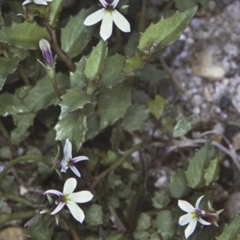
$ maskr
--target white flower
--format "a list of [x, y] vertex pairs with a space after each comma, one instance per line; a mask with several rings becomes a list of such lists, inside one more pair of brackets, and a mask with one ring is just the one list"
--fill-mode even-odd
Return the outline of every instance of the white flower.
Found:
[[93, 196], [91, 192], [86, 190], [77, 192], [72, 192], [76, 189], [77, 182], [75, 178], [68, 178], [64, 184], [63, 193], [57, 190], [48, 190], [43, 194], [54, 194], [58, 196], [58, 200], [55, 201], [55, 204], [57, 204], [57, 206], [51, 213], [51, 215], [54, 215], [61, 211], [65, 205], [67, 206], [71, 213], [74, 218], [81, 223], [82, 223], [85, 217], [85, 215], [81, 208], [75, 203], [84, 203], [89, 201], [92, 200]]
[[103, 6], [104, 8], [101, 9], [95, 12], [90, 15], [85, 19], [84, 23], [86, 26], [90, 26], [95, 24], [102, 20], [101, 26], [100, 29], [100, 34], [101, 38], [105, 41], [112, 35], [113, 21], [119, 29], [124, 32], [129, 32], [131, 31], [129, 22], [126, 19], [122, 14], [115, 9], [119, 1], [120, 0], [99, 0]]
[[179, 224], [182, 226], [188, 224], [187, 228], [185, 230], [185, 235], [186, 239], [193, 233], [196, 227], [197, 223], [198, 222], [199, 222], [204, 225], [210, 225], [212, 224], [202, 219], [206, 215], [206, 211], [200, 209], [199, 206], [200, 202], [204, 196], [200, 196], [196, 202], [195, 207], [194, 207], [189, 203], [186, 201], [182, 200], [178, 200], [178, 206], [184, 211], [188, 213], [184, 215], [179, 218]]
[[65, 144], [64, 148], [63, 157], [63, 158], [61, 162], [61, 172], [66, 172], [69, 167], [73, 172], [73, 173], [79, 177], [81, 177], [81, 175], [77, 168], [73, 165], [76, 163], [80, 161], [86, 160], [90, 160], [85, 156], [78, 156], [74, 158], [72, 158], [72, 145], [71, 143], [67, 138]]
[[36, 4], [43, 5], [47, 5], [47, 2], [51, 2], [53, 0], [26, 0], [21, 4], [24, 5], [25, 5], [29, 3], [33, 3], [32, 2]]

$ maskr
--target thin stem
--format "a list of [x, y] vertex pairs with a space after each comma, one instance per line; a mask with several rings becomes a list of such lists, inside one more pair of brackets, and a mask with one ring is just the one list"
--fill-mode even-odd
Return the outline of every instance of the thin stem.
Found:
[[75, 229], [70, 222], [65, 216], [61, 215], [61, 218], [64, 220], [68, 227], [72, 235], [74, 240], [80, 240], [80, 239]]
[[[204, 144], [210, 140], [204, 139], [198, 139], [192, 140], [185, 138], [181, 141], [176, 141], [174, 145], [170, 148], [169, 152], [171, 152], [178, 148], [190, 147], [194, 147], [198, 145], [199, 144]], [[236, 165], [239, 170], [240, 170], [240, 161], [239, 157], [236, 152], [234, 148], [230, 146], [230, 150], [226, 148], [222, 145], [217, 142], [213, 141], [212, 140], [212, 145], [213, 145], [219, 149], [224, 152], [231, 157], [233, 161]]]
[[25, 211], [23, 212], [18, 213], [6, 214], [0, 214], [0, 225], [2, 225], [8, 222], [15, 220], [19, 220], [29, 218], [35, 215], [36, 213], [36, 211]]
[[28, 77], [24, 69], [21, 64], [18, 64], [18, 71], [23, 80], [25, 84], [26, 85], [30, 85], [30, 82]]
[[153, 140], [148, 140], [148, 141], [138, 144], [134, 146], [130, 149], [114, 163], [107, 169], [101, 173], [96, 177], [95, 176], [95, 181], [91, 184], [90, 189], [91, 190], [93, 190], [98, 183], [105, 177], [110, 173], [113, 171], [125, 161], [130, 155], [136, 151], [137, 151], [153, 143]]
[[[240, 165], [239, 158], [236, 153], [234, 148], [233, 148], [230, 150], [229, 150], [222, 145], [217, 142], [213, 141], [212, 140], [212, 144], [231, 157], [233, 161], [236, 165], [239, 170], [240, 170]], [[192, 141], [195, 143], [205, 143], [209, 140], [201, 139], [197, 139]]]
[[51, 35], [53, 44], [53, 47], [55, 51], [58, 55], [65, 63], [71, 72], [74, 72], [76, 69], [76, 67], [69, 57], [67, 56], [59, 46], [57, 40], [56, 36], [56, 32], [55, 28], [52, 27], [47, 20], [42, 21]]
[[14, 146], [12, 145], [11, 138], [8, 132], [2, 122], [0, 118], [0, 133], [1, 131], [4, 137], [8, 142], [12, 155], [13, 156], [15, 156], [16, 152]]
[[5, 139], [8, 139], [6, 140], [10, 141], [10, 136], [8, 132], [4, 126], [1, 120], [0, 121], [0, 130], [2, 133]]
[[180, 85], [178, 81], [172, 73], [171, 69], [167, 66], [166, 62], [161, 58], [160, 57], [160, 62], [165, 71], [167, 71], [170, 76], [172, 79], [175, 85], [179, 92], [180, 91], [182, 94], [184, 91], [184, 90], [181, 85]]
[[61, 101], [61, 94], [59, 89], [57, 85], [56, 79], [55, 78], [54, 84], [52, 81], [52, 85], [57, 96]]
[[118, 53], [118, 51], [121, 46], [122, 40], [122, 36], [119, 29], [117, 27], [116, 29], [117, 41], [111, 53], [111, 55], [114, 55], [117, 51]]
[[40, 206], [38, 205], [36, 205], [29, 201], [21, 197], [20, 197], [6, 193], [2, 193], [2, 197], [6, 198], [6, 199], [20, 203], [24, 203], [27, 206], [32, 208], [36, 208]]
[[28, 156], [23, 156], [15, 159], [7, 164], [4, 168], [2, 172], [0, 174], [0, 184], [1, 182], [4, 178], [8, 171], [15, 165], [21, 162], [23, 162], [29, 160], [42, 162], [51, 167], [51, 165], [47, 162], [48, 158], [40, 156], [32, 155], [26, 155]]
[[142, 0], [142, 1], [141, 16], [138, 29], [139, 31], [143, 31], [145, 22], [146, 8], [147, 1], [146, 0]]
[[[3, 54], [5, 58], [9, 59], [10, 57], [3, 44], [1, 42], [0, 45], [0, 55], [2, 53]], [[1, 10], [0, 13], [1, 15]]]

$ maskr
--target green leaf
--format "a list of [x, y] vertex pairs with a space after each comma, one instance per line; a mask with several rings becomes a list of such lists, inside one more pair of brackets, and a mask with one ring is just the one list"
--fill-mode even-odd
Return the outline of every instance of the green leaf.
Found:
[[[113, 124], [118, 120], [124, 116], [127, 110], [127, 109], [131, 104], [131, 90], [130, 86], [126, 83], [121, 83], [110, 89], [104, 89], [100, 92], [99, 96], [98, 107], [98, 112], [100, 115], [100, 128], [102, 129], [108, 126]], [[111, 107], [109, 107], [109, 104], [111, 104]]]
[[139, 54], [137, 53], [135, 53], [135, 54], [128, 57], [127, 58], [125, 63], [123, 72], [127, 75], [131, 75], [135, 73], [134, 72], [138, 69], [142, 68], [144, 64], [144, 63]]
[[75, 72], [71, 73], [70, 74], [70, 84], [72, 88], [77, 87], [81, 89], [83, 89], [85, 85], [86, 87], [87, 81], [87, 80], [84, 73], [83, 72], [85, 68], [86, 59], [84, 58], [83, 58], [77, 63], [76, 64], [76, 68]]
[[108, 151], [104, 158], [101, 162], [101, 164], [105, 165], [103, 166], [108, 166], [112, 165], [112, 163], [116, 161], [117, 157], [116, 153], [111, 151]]
[[87, 130], [85, 139], [87, 140], [92, 139], [100, 132], [100, 118], [99, 114], [95, 113], [93, 113], [87, 117], [87, 129], [89, 130]]
[[67, 53], [70, 58], [72, 58], [80, 54], [82, 51], [86, 46], [90, 40], [92, 35], [92, 32], [93, 28], [87, 27], [83, 24], [84, 21], [87, 16], [92, 12], [92, 8], [91, 8], [87, 10], [83, 9], [75, 16], [70, 18], [66, 26], [62, 29], [61, 30], [61, 41], [62, 49]]
[[22, 60], [26, 58], [29, 54], [28, 50], [18, 48], [14, 46], [9, 46], [8, 45], [7, 50], [11, 58], [16, 58], [20, 60]]
[[39, 26], [36, 22], [32, 23], [28, 23], [26, 20], [25, 22], [20, 24], [14, 23], [11, 26], [7, 27], [2, 27], [2, 29], [0, 29], [0, 42], [1, 42], [13, 45], [16, 47], [25, 49], [29, 49], [33, 50], [35, 49], [39, 49], [39, 41], [42, 37], [43, 38], [49, 41], [51, 40], [51, 38], [48, 32], [45, 28]]
[[232, 224], [227, 225], [226, 223], [224, 229], [220, 236], [216, 237], [216, 240], [236, 240], [237, 236], [239, 239], [240, 230], [239, 225], [240, 227], [240, 215], [236, 215], [231, 223]]
[[196, 152], [194, 156], [190, 161], [187, 171], [185, 172], [188, 184], [191, 188], [200, 188], [204, 186], [204, 170], [208, 167], [210, 162], [214, 157], [214, 148], [209, 141], [201, 149]]
[[171, 44], [178, 39], [181, 34], [187, 26], [189, 22], [194, 15], [197, 10], [197, 6], [186, 11], [181, 13], [177, 12], [172, 16], [170, 18], [164, 19], [163, 18], [158, 22], [155, 24], [151, 24], [141, 36], [140, 39], [139, 43], [138, 48], [142, 53], [147, 52], [148, 55], [150, 51], [155, 51], [158, 47], [159, 44], [161, 48], [167, 47], [166, 46]]
[[124, 117], [122, 124], [123, 129], [129, 132], [134, 132], [132, 131], [140, 130], [148, 116], [149, 112], [149, 111], [144, 105], [140, 105], [134, 104], [129, 107]]
[[[0, 157], [3, 159], [10, 159], [12, 156], [11, 150], [9, 146], [3, 146], [5, 147], [1, 147], [0, 150]], [[0, 206], [1, 208], [1, 203]], [[1, 200], [1, 196], [0, 198]]]
[[112, 149], [113, 151], [118, 152], [120, 143], [121, 143], [121, 138], [123, 133], [122, 130], [119, 125], [117, 125], [113, 127], [112, 130], [111, 138], [110, 138]]
[[191, 123], [183, 116], [181, 116], [174, 128], [173, 133], [173, 137], [180, 137], [185, 135], [191, 128]]
[[21, 100], [16, 97], [15, 95], [8, 93], [4, 93], [0, 95], [0, 101], [1, 105], [0, 110], [0, 116], [17, 115], [18, 113], [22, 113], [29, 112], [29, 109], [23, 104]]
[[221, 158], [220, 154], [218, 154], [215, 159], [213, 159], [210, 163], [208, 167], [205, 171], [204, 178], [206, 186], [210, 186], [210, 184], [216, 182], [218, 180], [219, 176], [219, 170], [220, 172], [219, 166]]
[[176, 198], [181, 198], [188, 195], [190, 191], [190, 189], [187, 185], [187, 180], [183, 170], [182, 169], [178, 169], [177, 173], [171, 178], [171, 181], [169, 185], [169, 189], [170, 191], [171, 197]]
[[86, 63], [84, 73], [88, 80], [92, 81], [96, 79], [101, 73], [104, 65], [104, 61], [107, 55], [107, 46], [105, 41], [101, 40], [96, 47], [94, 47], [90, 55], [86, 60]]
[[160, 239], [164, 240], [167, 240], [172, 239], [173, 236], [176, 230], [176, 225], [173, 212], [166, 210], [162, 211], [160, 211], [157, 215], [157, 217], [155, 223], [157, 226], [157, 232], [163, 237]]
[[126, 237], [126, 235], [122, 233], [118, 233], [115, 231], [111, 231], [105, 238], [104, 240], [127, 240], [129, 239], [127, 235]]
[[51, 219], [48, 214], [43, 214], [45, 215], [40, 215], [40, 216], [37, 221], [38, 222], [35, 222], [27, 228], [26, 229], [27, 234], [33, 239], [36, 240], [47, 240], [51, 239], [51, 238], [53, 234], [54, 229], [53, 227], [49, 227], [51, 222]]
[[58, 122], [55, 127], [56, 133], [56, 140], [61, 140], [63, 145], [68, 137], [73, 146], [73, 149], [77, 152], [80, 148], [85, 139], [85, 135], [87, 130], [86, 117], [80, 110], [79, 110], [70, 114], [58, 121]]
[[125, 57], [119, 54], [114, 54], [116, 55], [111, 56], [106, 59], [105, 65], [103, 71], [101, 80], [105, 87], [110, 88], [119, 83], [123, 81], [125, 78], [124, 74], [122, 73], [123, 69], [123, 66], [125, 61]]
[[16, 127], [11, 133], [12, 144], [18, 145], [21, 141], [22, 141], [28, 136], [28, 132], [27, 131], [29, 127], [33, 124], [33, 122], [35, 115], [34, 113], [27, 113], [25, 114], [19, 114], [13, 117], [14, 123], [14, 124]]
[[64, 2], [64, 0], [53, 0], [52, 2], [48, 3], [51, 9], [49, 16], [49, 23], [54, 27], [56, 27], [57, 22], [59, 19], [59, 15], [62, 9], [62, 6]]
[[170, 201], [170, 197], [168, 191], [167, 191], [164, 189], [160, 191], [156, 191], [153, 198], [152, 197], [153, 206], [158, 209], [161, 209], [165, 207]]
[[[52, 85], [49, 80], [47, 76], [45, 74], [45, 77], [39, 80], [38, 81], [36, 85], [28, 92], [28, 94], [24, 100], [24, 103], [28, 106], [30, 110], [36, 112], [40, 110], [41, 109], [45, 109], [49, 106], [52, 105], [56, 105], [60, 102], [59, 101], [58, 97], [57, 97]], [[68, 86], [69, 84], [69, 79], [67, 75], [60, 73], [58, 73], [56, 77], [59, 90], [63, 93]]]
[[190, 8], [192, 8], [196, 6], [196, 0], [175, 0], [176, 7], [180, 10], [178, 11], [184, 11]]
[[91, 98], [90, 96], [85, 94], [86, 93], [82, 91], [78, 88], [74, 88], [67, 90], [67, 92], [60, 98], [62, 98], [62, 102], [59, 104], [61, 107], [61, 113], [59, 119], [63, 118], [64, 117], [71, 112], [72, 112], [78, 109], [83, 109], [84, 105], [91, 102]]
[[87, 209], [86, 214], [86, 221], [88, 225], [93, 226], [97, 226], [102, 224], [103, 222], [103, 213], [102, 206], [101, 206], [97, 204], [93, 204]]
[[132, 33], [128, 42], [124, 50], [124, 52], [126, 56], [130, 56], [134, 54], [137, 50], [138, 42], [139, 44], [140, 33], [138, 32], [132, 32]]
[[156, 118], [159, 119], [160, 119], [161, 115], [166, 103], [166, 100], [162, 97], [160, 95], [156, 95], [154, 100], [150, 100], [148, 103], [148, 107]]
[[141, 213], [138, 219], [136, 230], [144, 230], [148, 229], [151, 225], [151, 218], [149, 214], [145, 213]]
[[159, 81], [162, 80], [166, 81], [167, 78], [169, 78], [169, 74], [166, 71], [158, 69], [158, 66], [156, 65], [150, 64], [146, 64], [144, 67], [136, 72], [136, 77], [143, 81], [150, 82], [155, 82], [159, 84]]
[[134, 240], [144, 240], [149, 239], [149, 235], [151, 235], [146, 231], [145, 231], [138, 230], [134, 231]]
[[15, 58], [11, 58], [9, 59], [1, 57], [0, 58], [0, 89], [1, 91], [3, 87], [6, 79], [8, 75], [14, 72], [17, 68], [19, 60]]

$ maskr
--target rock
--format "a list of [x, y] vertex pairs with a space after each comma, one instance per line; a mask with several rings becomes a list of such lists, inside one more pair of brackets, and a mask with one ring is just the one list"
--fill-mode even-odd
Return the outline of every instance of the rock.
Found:
[[210, 90], [207, 85], [206, 87], [205, 85], [204, 90], [204, 95], [206, 99], [208, 102], [212, 102], [213, 100], [213, 98]]
[[194, 106], [200, 106], [202, 103], [202, 96], [199, 94], [195, 94], [192, 98], [192, 102]]
[[27, 238], [26, 234], [25, 233], [23, 228], [19, 227], [10, 227], [6, 228], [1, 231], [0, 232], [0, 239], [3, 240], [26, 240]]
[[209, 79], [209, 80], [218, 81], [223, 79], [225, 75], [225, 71], [221, 63], [215, 63], [213, 59], [213, 55], [212, 51], [205, 51], [200, 54], [196, 62], [192, 64], [192, 69], [195, 75], [203, 77]]
[[238, 150], [240, 149], [240, 132], [238, 132], [233, 136], [232, 140], [232, 144], [235, 149]]
[[231, 219], [237, 214], [240, 213], [240, 192], [236, 192], [232, 194], [231, 194], [228, 199], [228, 200], [225, 205], [225, 212], [228, 218]]

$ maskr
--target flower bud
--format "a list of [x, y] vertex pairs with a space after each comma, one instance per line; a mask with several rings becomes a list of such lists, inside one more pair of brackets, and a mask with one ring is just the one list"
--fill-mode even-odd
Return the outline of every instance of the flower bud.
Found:
[[41, 39], [39, 42], [39, 46], [42, 52], [44, 60], [45, 60], [46, 64], [50, 65], [49, 66], [49, 67], [54, 68], [55, 63], [54, 62], [51, 50], [50, 45], [48, 41], [44, 39]]

